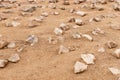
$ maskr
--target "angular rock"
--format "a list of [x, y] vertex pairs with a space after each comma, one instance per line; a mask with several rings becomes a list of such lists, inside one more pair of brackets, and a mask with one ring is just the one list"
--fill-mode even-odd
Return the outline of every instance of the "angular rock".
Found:
[[8, 42], [3, 40], [0, 40], [0, 49], [1, 49], [7, 46], [8, 44]]
[[24, 6], [21, 10], [24, 12], [32, 12], [36, 10], [36, 6], [31, 5], [33, 6], [30, 5], [28, 6]]
[[36, 43], [38, 43], [38, 39], [39, 40], [37, 36], [33, 35], [29, 35], [27, 39], [26, 38], [26, 42], [30, 43], [30, 46], [32, 46]]
[[59, 49], [58, 54], [67, 53], [69, 52], [69, 49], [62, 45], [60, 45]]
[[85, 64], [81, 62], [77, 61], [76, 62], [74, 65], [74, 73], [77, 74], [83, 72], [87, 70], [88, 65]]
[[120, 70], [116, 68], [112, 67], [108, 69], [110, 70], [110, 72], [114, 75], [119, 75], [120, 74]]
[[63, 30], [59, 28], [55, 28], [54, 31], [55, 34], [58, 35], [62, 35], [63, 34]]
[[94, 55], [92, 54], [81, 54], [81, 58], [87, 63], [85, 64], [94, 64], [95, 59], [96, 59]]
[[0, 68], [4, 68], [8, 63], [8, 60], [0, 60]]
[[116, 49], [112, 54], [114, 56], [119, 59], [120, 59], [120, 49]]
[[18, 54], [15, 54], [11, 55], [8, 59], [8, 61], [15, 63], [19, 61], [20, 60], [20, 56]]
[[82, 34], [82, 37], [88, 39], [89, 41], [93, 41], [93, 39], [90, 35], [86, 34]]

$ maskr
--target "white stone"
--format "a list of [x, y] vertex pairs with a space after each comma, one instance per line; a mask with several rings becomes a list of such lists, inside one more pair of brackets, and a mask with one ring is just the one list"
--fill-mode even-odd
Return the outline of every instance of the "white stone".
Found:
[[88, 65], [85, 64], [81, 62], [77, 61], [76, 62], [74, 65], [74, 72], [75, 74], [83, 72], [87, 70]]
[[82, 16], [82, 17], [87, 15], [87, 13], [82, 11], [75, 11], [77, 12], [73, 12], [76, 14]]
[[85, 64], [94, 64], [95, 59], [96, 59], [94, 55], [92, 54], [81, 54], [81, 58], [87, 63]]
[[81, 37], [81, 33], [75, 32], [77, 33], [72, 34], [72, 37], [75, 39], [80, 39]]
[[112, 67], [110, 68], [109, 69], [113, 75], [119, 75], [120, 74], [120, 70], [116, 68]]
[[80, 26], [83, 25], [83, 21], [80, 19], [75, 19], [75, 24]]
[[86, 34], [82, 34], [82, 37], [87, 39], [91, 41], [93, 41], [93, 39], [90, 35]]

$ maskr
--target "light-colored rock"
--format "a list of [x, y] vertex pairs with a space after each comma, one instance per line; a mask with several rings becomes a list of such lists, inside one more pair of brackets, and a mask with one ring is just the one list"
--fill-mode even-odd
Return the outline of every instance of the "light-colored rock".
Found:
[[77, 74], [83, 72], [87, 70], [88, 65], [85, 64], [81, 62], [77, 61], [76, 62], [74, 65], [74, 73]]
[[63, 34], [63, 30], [59, 28], [55, 28], [54, 31], [55, 34], [58, 35], [62, 35]]
[[93, 39], [90, 35], [86, 34], [82, 34], [82, 37], [88, 39], [89, 41], [93, 41]]
[[42, 11], [41, 16], [48, 17], [49, 14], [47, 12], [43, 12]]
[[9, 44], [8, 42], [7, 48], [15, 48], [16, 46], [15, 42], [10, 42]]
[[56, 41], [58, 40], [51, 37], [49, 37], [48, 40], [49, 44], [57, 44], [58, 41]]
[[82, 17], [87, 15], [87, 13], [83, 11], [75, 11], [77, 12], [73, 12], [76, 14], [82, 16]]
[[120, 49], [116, 49], [112, 54], [114, 56], [119, 59], [120, 59]]
[[72, 36], [74, 39], [80, 39], [81, 37], [81, 33], [77, 32], [75, 33], [73, 33]]
[[8, 61], [15, 63], [19, 61], [20, 60], [20, 56], [17, 54], [12, 54], [8, 59]]
[[95, 59], [96, 59], [94, 55], [92, 54], [81, 54], [81, 58], [87, 63], [85, 64], [94, 64]]
[[62, 45], [60, 45], [59, 49], [58, 54], [67, 53], [69, 52], [69, 49]]
[[0, 68], [4, 68], [8, 63], [8, 60], [0, 60]]
[[120, 70], [116, 68], [112, 67], [108, 69], [110, 70], [110, 72], [114, 75], [119, 75], [120, 74]]
[[83, 25], [83, 21], [80, 19], [75, 19], [75, 24], [81, 26]]

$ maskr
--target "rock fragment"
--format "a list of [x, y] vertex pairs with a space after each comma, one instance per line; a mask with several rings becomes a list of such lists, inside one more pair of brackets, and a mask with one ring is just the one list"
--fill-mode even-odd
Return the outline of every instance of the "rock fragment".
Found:
[[110, 70], [110, 72], [114, 75], [119, 75], [120, 74], [120, 70], [116, 68], [112, 67], [108, 69]]
[[63, 30], [59, 28], [55, 28], [54, 31], [55, 34], [58, 35], [62, 35], [63, 34]]
[[81, 26], [83, 25], [83, 21], [80, 19], [75, 19], [75, 24]]
[[92, 54], [81, 54], [81, 58], [87, 63], [85, 64], [94, 64], [95, 58], [96, 57]]
[[15, 42], [10, 42], [9, 44], [8, 42], [7, 48], [11, 48], [9, 49], [14, 48], [16, 47], [16, 46]]
[[87, 70], [88, 65], [85, 64], [81, 62], [77, 61], [76, 62], [74, 65], [74, 73], [77, 74], [83, 72]]
[[0, 68], [4, 68], [8, 63], [8, 60], [0, 60]]
[[75, 33], [73, 33], [72, 36], [74, 39], [80, 39], [81, 37], [81, 33], [77, 32]]
[[87, 13], [83, 11], [78, 11], [74, 12], [74, 13], [81, 16], [82, 17], [87, 15]]
[[20, 60], [20, 56], [18, 54], [15, 54], [11, 55], [8, 59], [8, 61], [15, 63], [19, 61]]
[[30, 6], [32, 5], [28, 6], [24, 6], [21, 10], [24, 12], [32, 12], [36, 10], [36, 6], [32, 6], [34, 5]]
[[112, 54], [114, 56], [119, 59], [120, 59], [120, 49], [116, 49]]
[[27, 39], [26, 38], [26, 42], [30, 43], [30, 46], [32, 46], [36, 43], [38, 43], [38, 37], [34, 35], [29, 35]]
[[60, 45], [59, 49], [58, 54], [67, 53], [69, 52], [69, 49], [62, 45]]
[[8, 42], [4, 40], [0, 40], [0, 49], [1, 49], [7, 46], [8, 44]]

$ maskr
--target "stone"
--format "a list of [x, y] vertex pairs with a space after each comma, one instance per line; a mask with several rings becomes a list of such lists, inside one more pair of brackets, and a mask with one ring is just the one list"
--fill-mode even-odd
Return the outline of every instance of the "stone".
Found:
[[77, 61], [76, 62], [74, 65], [74, 73], [76, 74], [81, 73], [87, 70], [88, 65], [85, 64], [81, 62]]
[[104, 34], [104, 30], [103, 32], [100, 28], [97, 28], [93, 30], [92, 33], [93, 35]]
[[87, 0], [74, 0], [74, 4], [79, 4], [85, 2]]
[[94, 55], [92, 54], [81, 54], [81, 58], [87, 63], [85, 64], [94, 64], [95, 59], [96, 59]]
[[114, 56], [119, 59], [120, 59], [120, 49], [116, 49], [112, 54]]
[[47, 12], [43, 12], [42, 11], [41, 16], [48, 17], [49, 14]]
[[7, 48], [11, 48], [9, 49], [14, 48], [16, 47], [16, 46], [15, 42], [10, 42], [9, 44], [8, 42]]
[[62, 35], [63, 34], [63, 30], [59, 28], [55, 28], [54, 31], [55, 34], [58, 35]]
[[9, 62], [15, 63], [19, 61], [20, 60], [20, 56], [17, 54], [12, 54], [8, 59]]
[[82, 17], [87, 15], [87, 13], [82, 11], [78, 11], [74, 12], [74, 13], [81, 16]]
[[38, 43], [39, 40], [37, 36], [33, 35], [29, 35], [27, 39], [26, 40], [27, 43], [30, 43], [30, 46], [32, 46], [37, 43]]
[[36, 17], [32, 20], [38, 22], [42, 22], [44, 18], [43, 16], [40, 16]]
[[10, 22], [8, 22], [6, 23], [6, 27], [18, 27], [21, 23], [14, 21]]
[[83, 25], [83, 21], [80, 19], [75, 19], [75, 24], [81, 26]]
[[86, 34], [82, 34], [82, 37], [88, 39], [89, 41], [93, 41], [93, 39], [90, 35]]
[[68, 0], [64, 0], [64, 3], [62, 4], [66, 5], [70, 5], [70, 4]]
[[81, 33], [77, 32], [73, 34], [72, 33], [72, 37], [75, 39], [80, 39], [81, 37]]
[[2, 49], [8, 45], [8, 42], [4, 40], [0, 40], [0, 49]]
[[21, 10], [24, 12], [34, 12], [36, 10], [36, 6], [32, 5], [28, 5], [30, 6], [24, 6]]
[[111, 28], [116, 30], [120, 30], [120, 24], [118, 24], [112, 23], [110, 26]]
[[69, 51], [69, 49], [62, 45], [60, 45], [59, 49], [58, 54], [68, 53]]
[[112, 41], [108, 41], [106, 44], [106, 45], [109, 49], [116, 48], [118, 46], [116, 42]]
[[8, 63], [8, 60], [0, 60], [0, 68], [4, 68]]
[[57, 0], [49, 0], [49, 3], [57, 3], [59, 1]]
[[64, 31], [66, 31], [70, 29], [69, 25], [65, 24], [66, 23], [61, 23], [59, 27], [61, 29]]
[[108, 69], [110, 70], [110, 72], [114, 75], [119, 75], [120, 74], [120, 70], [116, 68], [112, 67]]

